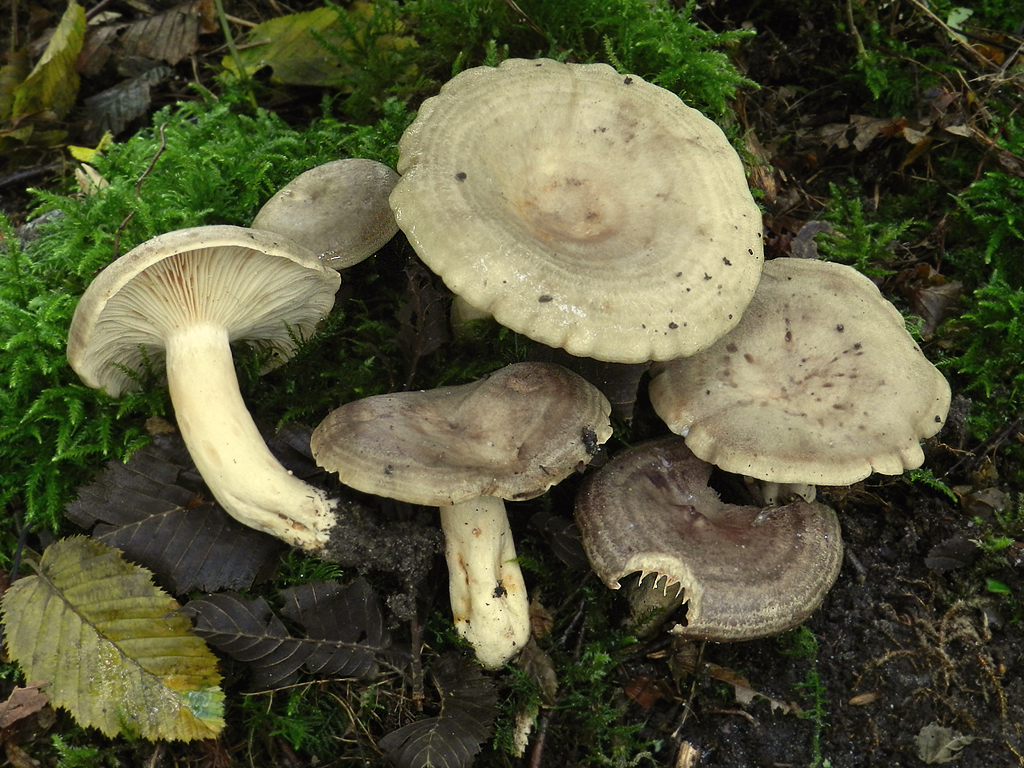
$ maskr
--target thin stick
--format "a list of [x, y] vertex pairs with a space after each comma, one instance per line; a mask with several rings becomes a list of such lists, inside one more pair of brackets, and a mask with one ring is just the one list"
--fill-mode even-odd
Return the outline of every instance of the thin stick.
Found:
[[[165, 133], [166, 123], [162, 123], [159, 127], [160, 144], [157, 151], [154, 155], [145, 171], [138, 179], [135, 186], [135, 196], [137, 200], [140, 197], [141, 187], [143, 181], [151, 172], [166, 146]], [[136, 211], [132, 210], [122, 222], [116, 231], [113, 249], [113, 257], [116, 261], [119, 255], [119, 248], [120, 236], [134, 215]]]

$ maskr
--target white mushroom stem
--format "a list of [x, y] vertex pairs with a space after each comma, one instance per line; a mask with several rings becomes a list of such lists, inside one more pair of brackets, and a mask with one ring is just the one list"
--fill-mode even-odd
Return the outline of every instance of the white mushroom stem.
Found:
[[246, 526], [268, 533], [297, 547], [314, 553], [328, 540], [326, 532], [334, 521], [333, 510], [335, 505], [324, 492], [305, 483], [283, 467], [270, 452], [246, 408], [239, 389], [227, 332], [223, 327], [210, 324], [197, 324], [169, 335], [166, 341], [166, 369], [170, 393], [180, 431], [197, 468], [215, 498], [231, 516]]
[[470, 501], [440, 508], [450, 580], [450, 598], [455, 626], [460, 636], [472, 644], [481, 663], [488, 669], [498, 668], [520, 651], [530, 637], [529, 603], [525, 585], [516, 557], [515, 547], [503, 500], [495, 497], [479, 497]]

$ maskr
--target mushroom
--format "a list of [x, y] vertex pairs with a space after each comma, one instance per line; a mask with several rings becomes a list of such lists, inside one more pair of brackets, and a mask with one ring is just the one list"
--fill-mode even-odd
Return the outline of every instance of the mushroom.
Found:
[[232, 361], [231, 342], [245, 341], [269, 352], [265, 371], [282, 364], [332, 307], [341, 276], [320, 264], [315, 254], [276, 234], [232, 226], [206, 226], [170, 232], [145, 242], [108, 265], [92, 283], [78, 304], [70, 327], [67, 354], [69, 362], [85, 384], [115, 397], [134, 387], [149, 368], [164, 367], [179, 429], [190, 453], [212, 494], [228, 513], [243, 524], [271, 534], [312, 553], [320, 549], [327, 538], [335, 502], [284, 469], [270, 453], [243, 402]]
[[617, 590], [623, 577], [638, 572], [640, 582], [650, 576], [666, 593], [675, 586], [687, 604], [685, 624], [672, 631], [685, 637], [718, 641], [746, 640], [777, 634], [803, 622], [819, 605], [839, 574], [843, 551], [840, 528], [834, 511], [822, 504], [799, 501], [786, 506], [763, 509], [723, 503], [707, 483], [713, 467], [692, 455], [681, 438], [674, 436], [641, 444], [622, 452], [585, 480], [576, 501], [576, 518], [592, 568], [606, 585]]
[[749, 192], [741, 162], [719, 127], [670, 93], [634, 75], [620, 75], [608, 65], [510, 59], [497, 66], [464, 70], [424, 104], [400, 141], [399, 181], [390, 199], [398, 224], [422, 260], [465, 302], [519, 333], [577, 356], [622, 363], [641, 363], [691, 354], [715, 341], [737, 323], [758, 282], [763, 257], [761, 215]]
[[398, 179], [398, 174], [386, 165], [367, 159], [349, 158], [330, 162], [313, 168], [299, 175], [271, 197], [258, 212], [251, 226], [281, 234], [316, 253], [330, 266], [338, 270], [353, 266], [380, 250], [399, 230], [388, 203], [388, 197]]
[[315, 430], [310, 443], [317, 462], [357, 490], [416, 504], [439, 506], [445, 539], [452, 609], [457, 632], [474, 646], [478, 659], [488, 668], [497, 668], [522, 648], [530, 633], [528, 601], [503, 501], [535, 498], [591, 460], [598, 447], [610, 437], [609, 403], [597, 390], [575, 374], [552, 364], [520, 363], [503, 368], [481, 380], [468, 384], [425, 391], [378, 395], [349, 403], [331, 413]]
[[725, 470], [776, 484], [850, 485], [874, 472], [893, 475], [921, 466], [924, 457], [919, 442], [941, 430], [950, 404], [950, 386], [907, 332], [903, 318], [871, 281], [849, 266], [811, 260], [780, 258], [765, 263], [762, 281], [737, 328], [708, 348], [692, 357], [653, 365], [649, 396], [656, 411], [673, 432], [685, 436], [687, 445], [698, 457]]

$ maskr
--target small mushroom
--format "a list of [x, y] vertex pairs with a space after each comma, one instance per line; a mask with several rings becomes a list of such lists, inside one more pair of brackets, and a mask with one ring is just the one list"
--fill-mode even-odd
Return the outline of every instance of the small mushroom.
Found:
[[496, 68], [478, 67], [460, 73], [424, 104], [400, 142], [399, 181], [390, 199], [397, 221], [421, 259], [465, 302], [519, 333], [575, 356], [634, 364], [688, 355], [712, 343], [737, 323], [758, 282], [763, 255], [761, 215], [751, 196], [739, 158], [720, 129], [669, 91], [601, 64], [569, 64], [548, 60], [510, 59]]
[[522, 648], [530, 633], [528, 599], [503, 501], [535, 498], [591, 460], [598, 447], [611, 436], [608, 401], [583, 379], [555, 365], [536, 363], [513, 364], [471, 384], [424, 391], [380, 395], [349, 403], [331, 413], [315, 430], [310, 443], [317, 462], [357, 490], [411, 503], [438, 506], [445, 536], [452, 609], [457, 632], [474, 646], [479, 659], [487, 668], [497, 668]]
[[812, 260], [782, 258], [766, 262], [760, 284], [738, 327], [710, 347], [692, 357], [653, 365], [650, 397], [655, 410], [673, 432], [685, 436], [688, 447], [699, 457], [728, 471], [777, 484], [849, 485], [875, 472], [894, 475], [923, 464], [920, 442], [942, 428], [950, 403], [950, 386], [907, 332], [903, 318], [870, 280], [848, 266]]
[[260, 210], [253, 222], [252, 227], [281, 234], [318, 254], [325, 263], [338, 270], [353, 266], [380, 250], [399, 230], [388, 203], [388, 197], [398, 179], [398, 174], [387, 166], [373, 160], [350, 158], [330, 162], [313, 168], [299, 175], [271, 197]]
[[231, 342], [244, 341], [269, 351], [266, 370], [281, 364], [293, 354], [297, 340], [308, 337], [332, 307], [341, 276], [321, 265], [314, 254], [276, 234], [232, 226], [209, 226], [176, 231], [153, 238], [120, 257], [98, 275], [77, 305], [69, 332], [67, 359], [85, 384], [115, 397], [134, 387], [146, 370], [164, 367], [178, 426], [196, 466], [218, 502], [234, 519], [313, 553], [322, 548], [333, 520], [334, 501], [285, 470], [270, 453], [242, 400], [232, 360]]
[[649, 577], [666, 592], [679, 589], [687, 606], [685, 625], [673, 631], [685, 637], [718, 641], [746, 640], [777, 634], [803, 622], [819, 605], [839, 574], [843, 551], [840, 528], [834, 511], [822, 504], [799, 501], [786, 506], [763, 509], [723, 503], [707, 483], [713, 467], [692, 455], [680, 437], [672, 436], [626, 449], [585, 481], [576, 501], [576, 519], [593, 569], [606, 585], [617, 590], [623, 577], [638, 572], [640, 582]]

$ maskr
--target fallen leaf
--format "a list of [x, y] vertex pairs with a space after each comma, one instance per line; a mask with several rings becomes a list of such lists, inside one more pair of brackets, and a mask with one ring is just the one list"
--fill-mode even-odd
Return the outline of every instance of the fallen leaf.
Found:
[[79, 89], [79, 77], [76, 65], [76, 60], [84, 42], [85, 20], [85, 10], [75, 2], [70, 2], [40, 59], [24, 81], [15, 89], [11, 114], [12, 119], [36, 113], [47, 112], [58, 118], [65, 116], [74, 104]]
[[956, 759], [964, 748], [976, 740], [976, 737], [964, 736], [958, 732], [933, 723], [923, 727], [915, 739], [920, 759], [927, 764], [946, 763]]
[[223, 700], [216, 658], [201, 639], [190, 632], [191, 624], [174, 599], [153, 585], [151, 572], [125, 561], [117, 550], [79, 535], [53, 543], [45, 550], [36, 575], [17, 580], [3, 597], [3, 622], [11, 657], [20, 665], [28, 679], [45, 679], [53, 706], [67, 709], [81, 725], [99, 729], [107, 737], [130, 731], [145, 739], [189, 740], [213, 738], [223, 729]]
[[162, 61], [173, 66], [199, 50], [199, 34], [217, 32], [215, 7], [212, 0], [194, 0], [179, 5], [163, 13], [146, 18], [128, 25], [120, 39], [124, 55], [140, 56], [157, 61]]
[[24, 687], [16, 687], [5, 702], [0, 703], [0, 729], [7, 729], [16, 722], [37, 712], [49, 703], [49, 697], [39, 689], [48, 683], [39, 680]]
[[423, 766], [443, 766], [447, 768], [468, 768], [482, 744], [491, 734], [497, 709], [497, 695], [492, 681], [484, 676], [476, 663], [454, 656], [445, 656], [430, 669], [430, 676], [441, 697], [441, 712], [436, 716], [414, 722], [384, 736], [377, 745], [400, 768], [419, 768]]

